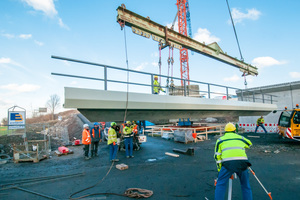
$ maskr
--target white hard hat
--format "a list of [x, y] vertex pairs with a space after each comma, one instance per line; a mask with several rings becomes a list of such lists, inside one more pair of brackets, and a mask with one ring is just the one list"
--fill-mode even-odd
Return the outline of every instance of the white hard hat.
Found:
[[89, 127], [89, 125], [88, 124], [84, 124], [83, 127], [84, 128]]

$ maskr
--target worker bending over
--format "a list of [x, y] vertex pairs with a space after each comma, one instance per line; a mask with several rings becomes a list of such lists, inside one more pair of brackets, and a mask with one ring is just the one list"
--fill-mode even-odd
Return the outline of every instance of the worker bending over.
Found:
[[133, 133], [131, 123], [130, 121], [127, 121], [124, 128], [123, 129], [123, 133], [125, 148], [126, 156], [127, 158], [131, 158], [135, 157], [133, 155]]
[[99, 140], [100, 142], [102, 141], [101, 138], [101, 130], [99, 126], [99, 123], [97, 122], [94, 123], [94, 128], [92, 130], [90, 136], [91, 134], [91, 157], [98, 156], [98, 150]]
[[82, 144], [84, 145], [83, 149], [84, 151], [84, 155], [86, 160], [90, 159], [89, 156], [89, 147], [91, 143], [91, 139], [90, 135], [89, 126], [88, 124], [84, 124], [83, 126], [82, 139]]
[[118, 148], [117, 141], [116, 124], [117, 125], [115, 122], [111, 122], [111, 127], [109, 128], [108, 135], [108, 139], [107, 143], [109, 146], [110, 151], [109, 156], [109, 158], [111, 162], [115, 161], [116, 162], [120, 160], [118, 159], [116, 159], [117, 152]]
[[235, 133], [236, 128], [233, 123], [228, 123], [225, 127], [225, 135], [220, 138], [216, 141], [215, 149], [215, 153], [214, 157], [216, 161], [217, 167], [219, 173], [216, 186], [215, 193], [215, 200], [224, 200], [225, 195], [228, 181], [231, 176], [236, 173], [240, 180], [242, 191], [243, 196], [243, 200], [252, 200], [252, 193], [251, 188], [249, 182], [249, 174], [247, 168], [251, 165], [246, 155], [245, 148], [249, 148], [252, 144], [251, 141]]
[[165, 93], [165, 92], [161, 87], [159, 82], [158, 81], [158, 76], [154, 76], [153, 86], [154, 84], [153, 89], [153, 93], [155, 94], [159, 94], [160, 92], [161, 91]]

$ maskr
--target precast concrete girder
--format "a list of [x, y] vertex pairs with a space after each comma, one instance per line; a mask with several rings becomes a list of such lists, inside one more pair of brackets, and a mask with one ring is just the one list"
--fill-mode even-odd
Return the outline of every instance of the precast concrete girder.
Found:
[[116, 9], [118, 13], [117, 20], [120, 24], [124, 24], [132, 28], [133, 33], [137, 34], [146, 38], [152, 37], [153, 40], [163, 43], [164, 46], [171, 46], [178, 49], [186, 48], [194, 52], [196, 52], [212, 58], [230, 65], [239, 68], [241, 72], [245, 73], [245, 75], [259, 75], [256, 67], [246, 63], [243, 61], [236, 58], [230, 56], [225, 53], [219, 48], [213, 48], [219, 45], [207, 45], [203, 43], [197, 41], [187, 36], [181, 34], [177, 32], [155, 22], [151, 21], [149, 17], [146, 18], [126, 9], [126, 8], [120, 6]]

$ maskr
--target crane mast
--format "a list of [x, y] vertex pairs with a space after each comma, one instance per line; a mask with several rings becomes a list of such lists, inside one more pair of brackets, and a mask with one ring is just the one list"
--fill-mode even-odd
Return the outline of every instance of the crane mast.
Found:
[[[187, 29], [187, 8], [186, 10], [187, 1], [185, 0], [177, 0], [178, 16], [178, 27], [179, 33], [183, 35], [188, 36]], [[180, 67], [181, 79], [185, 79], [180, 81], [182, 86], [184, 85], [184, 80], [187, 80], [188, 85], [190, 84], [188, 80], [190, 80], [189, 75], [189, 65], [188, 54], [188, 50], [187, 48], [184, 48], [180, 49]]]

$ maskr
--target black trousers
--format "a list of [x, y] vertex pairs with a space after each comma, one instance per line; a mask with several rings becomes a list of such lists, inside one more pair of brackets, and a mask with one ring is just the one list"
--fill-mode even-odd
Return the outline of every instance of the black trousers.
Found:
[[91, 145], [87, 144], [89, 145], [84, 145], [84, 147], [83, 148], [85, 157], [88, 157], [89, 155], [89, 146]]
[[91, 155], [93, 156], [97, 154], [98, 150], [99, 141], [95, 142], [91, 142]]

